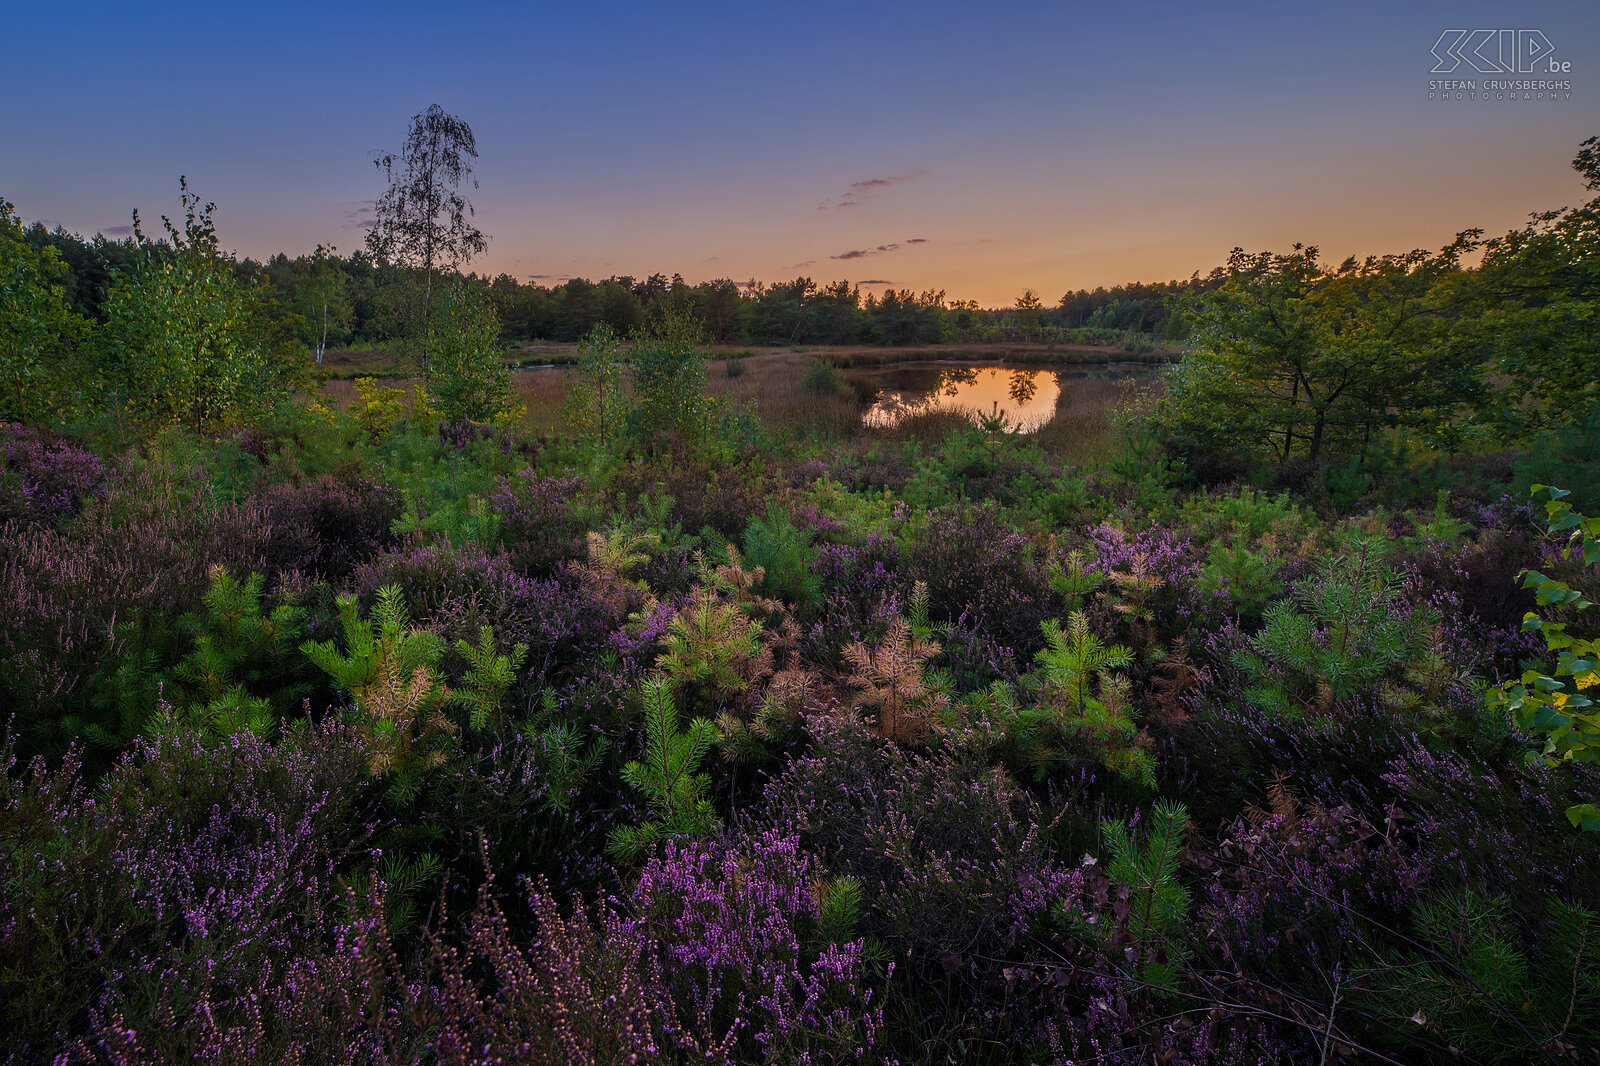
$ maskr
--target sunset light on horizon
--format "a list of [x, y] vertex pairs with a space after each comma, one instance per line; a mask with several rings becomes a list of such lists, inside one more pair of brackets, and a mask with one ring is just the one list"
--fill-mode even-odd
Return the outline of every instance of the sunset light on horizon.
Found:
[[[477, 140], [475, 220], [491, 244], [467, 269], [551, 286], [569, 278], [680, 273], [686, 280], [849, 280], [867, 291], [910, 288], [1002, 307], [1030, 288], [1050, 306], [1067, 290], [1187, 277], [1224, 263], [1230, 248], [1285, 250], [1295, 242], [1319, 246], [1328, 260], [1443, 246], [1468, 227], [1499, 233], [1582, 198], [1568, 163], [1599, 112], [1600, 6], [1575, 0], [1517, 7], [1481, 2], [1304, 6], [1152, 3], [1133, 10], [1022, 3], [978, 16], [968, 6], [815, 4], [775, 11], [743, 5], [567, 7], [374, 5], [246, 12], [186, 5], [33, 5], [7, 14], [11, 53], [0, 72], [1, 192], [24, 221], [125, 237], [133, 208], [149, 221], [178, 212], [178, 176], [215, 204], [222, 246], [253, 258], [308, 253], [319, 243], [357, 251], [383, 180], [370, 161], [376, 151], [398, 149], [411, 117], [435, 102], [470, 123]], [[1453, 27], [1498, 27], [1509, 20], [1540, 29], [1571, 86], [1541, 99], [1429, 99], [1440, 35]]]

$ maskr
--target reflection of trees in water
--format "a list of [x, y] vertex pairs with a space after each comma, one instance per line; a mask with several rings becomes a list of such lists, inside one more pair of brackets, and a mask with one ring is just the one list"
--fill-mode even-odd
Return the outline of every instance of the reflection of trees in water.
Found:
[[[991, 368], [962, 367], [941, 369], [936, 391], [950, 398], [960, 397], [962, 387], [976, 384], [980, 370], [999, 373]], [[1038, 379], [1042, 371], [1018, 369], [1011, 371], [1008, 392], [1013, 401], [1024, 406], [1034, 398], [1038, 390]]]
[[[869, 424], [892, 425], [907, 417], [943, 410], [962, 410], [971, 418], [982, 417], [983, 411], [969, 408], [993, 407], [995, 415], [1001, 413], [1000, 405], [1005, 404], [1005, 414], [1025, 432], [1038, 428], [1052, 418], [1055, 411], [1026, 412], [1029, 406], [1040, 400], [1040, 382], [1043, 375], [1051, 375], [1050, 382], [1058, 386], [1067, 373], [1057, 370], [1042, 370], [977, 366], [948, 366], [938, 368], [920, 381], [915, 380], [924, 371], [907, 368], [893, 374], [898, 388], [880, 390], [877, 401], [865, 417]], [[993, 399], [993, 388], [1005, 381], [1010, 402]], [[973, 390], [980, 390], [981, 399], [973, 395]]]
[[959, 397], [962, 386], [976, 384], [979, 368], [973, 367], [961, 368], [941, 369], [939, 376], [939, 383], [936, 390], [951, 398]]
[[1012, 372], [1009, 388], [1009, 395], [1017, 404], [1024, 406], [1032, 400], [1037, 392], [1037, 380], [1038, 372], [1019, 370]]

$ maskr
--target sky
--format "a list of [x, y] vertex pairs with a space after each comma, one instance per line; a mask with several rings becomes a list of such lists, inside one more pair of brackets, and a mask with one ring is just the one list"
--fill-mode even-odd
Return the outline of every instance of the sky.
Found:
[[[1445, 246], [1463, 228], [1505, 232], [1538, 212], [1585, 199], [1570, 162], [1581, 140], [1600, 133], [1600, 2], [1545, 2], [1135, 3], [636, 3], [603, 4], [10, 4], [0, 16], [0, 192], [23, 220], [122, 237], [135, 207], [145, 220], [180, 213], [178, 176], [211, 202], [223, 246], [253, 258], [309, 252], [319, 243], [354, 252], [384, 181], [373, 155], [402, 147], [411, 118], [435, 103], [470, 123], [477, 141], [475, 220], [491, 243], [469, 269], [552, 285], [567, 278], [681, 273], [687, 280], [850, 280], [873, 292], [891, 286], [1006, 306], [1028, 288], [1050, 303], [1069, 290], [1206, 273], [1238, 245], [1252, 251], [1316, 244], [1327, 260]], [[1469, 68], [1498, 63], [1498, 35], [1463, 64], [1447, 30], [1528, 30], [1536, 73], [1480, 73]], [[1430, 79], [1484, 82], [1534, 79], [1567, 83], [1541, 99], [1428, 99]]]

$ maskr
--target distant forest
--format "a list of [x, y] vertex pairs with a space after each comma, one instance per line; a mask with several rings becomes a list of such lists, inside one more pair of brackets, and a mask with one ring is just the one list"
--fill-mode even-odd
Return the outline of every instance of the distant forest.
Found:
[[[878, 344], [904, 346], [952, 342], [1041, 342], [1117, 344], [1132, 333], [1180, 343], [1189, 328], [1172, 310], [1172, 295], [1212, 288], [1226, 275], [1219, 267], [1208, 276], [1067, 292], [1051, 307], [1029, 290], [1009, 308], [983, 308], [975, 301], [947, 300], [944, 290], [888, 290], [877, 296], [845, 280], [820, 285], [808, 276], [772, 284], [723, 278], [690, 285], [680, 275], [616, 276], [597, 281], [577, 277], [549, 287], [501, 274], [492, 278], [473, 273], [462, 276], [489, 294], [506, 342], [576, 341], [602, 321], [628, 336], [656, 309], [686, 311], [702, 323], [708, 340], [720, 345]], [[358, 251], [345, 258], [320, 247], [315, 253], [292, 258], [280, 252], [263, 263], [249, 258], [234, 261], [240, 281], [269, 284], [278, 311], [311, 349], [378, 345], [402, 333], [401, 317], [419, 274]], [[104, 322], [102, 305], [116, 272], [133, 270], [139, 253], [133, 240], [89, 239], [35, 222], [24, 234], [36, 251], [53, 245], [69, 272], [60, 282], [73, 312]]]

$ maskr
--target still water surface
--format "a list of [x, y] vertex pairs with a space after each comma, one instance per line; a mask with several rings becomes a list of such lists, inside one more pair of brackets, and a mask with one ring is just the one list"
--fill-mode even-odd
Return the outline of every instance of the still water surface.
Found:
[[900, 364], [852, 373], [880, 387], [877, 400], [862, 416], [866, 426], [891, 427], [907, 416], [928, 412], [959, 411], [974, 419], [1003, 412], [1008, 424], [1024, 432], [1034, 432], [1050, 422], [1063, 389], [1092, 374], [1122, 376], [1149, 371], [1147, 367], [1123, 367], [1048, 369], [966, 365]]

